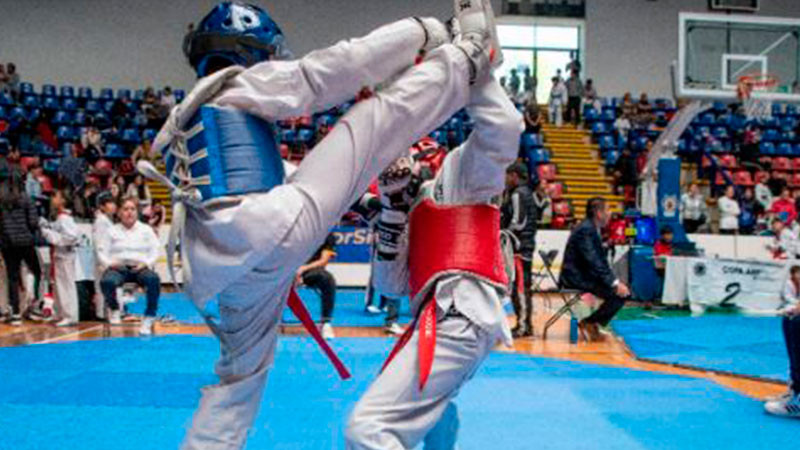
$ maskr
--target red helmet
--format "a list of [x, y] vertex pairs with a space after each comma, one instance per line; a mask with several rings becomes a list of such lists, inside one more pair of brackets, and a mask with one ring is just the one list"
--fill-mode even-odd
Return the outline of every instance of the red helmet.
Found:
[[447, 153], [446, 149], [439, 144], [436, 140], [430, 137], [425, 137], [411, 147], [410, 152], [415, 164], [415, 168], [414, 172], [421, 173], [426, 168], [431, 178], [435, 176], [441, 168]]

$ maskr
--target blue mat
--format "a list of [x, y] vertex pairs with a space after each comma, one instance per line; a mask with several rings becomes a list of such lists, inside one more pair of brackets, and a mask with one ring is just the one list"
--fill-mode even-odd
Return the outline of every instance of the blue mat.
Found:
[[784, 381], [788, 378], [788, 358], [783, 340], [780, 318], [747, 317], [726, 315], [689, 318], [669, 318], [654, 320], [620, 320], [613, 323], [614, 330], [622, 336], [627, 344], [638, 357], [668, 363]]
[[[333, 321], [333, 326], [383, 326], [385, 314], [373, 315], [365, 312], [364, 305], [364, 289], [339, 289], [337, 293]], [[203, 318], [183, 293], [168, 293], [161, 296], [159, 304], [159, 315], [170, 315], [180, 322], [191, 324], [204, 324]], [[318, 293], [308, 288], [300, 288], [298, 293], [314, 319], [319, 320], [321, 312], [321, 306]], [[137, 314], [143, 314], [146, 306], [146, 302], [143, 296], [139, 295], [136, 302], [128, 305], [128, 311]], [[401, 304], [401, 313], [399, 323], [404, 324], [411, 321], [411, 315], [407, 299], [402, 299]], [[295, 324], [300, 323], [288, 309], [284, 312], [283, 321], [287, 324]], [[216, 303], [212, 302], [209, 306], [209, 312], [216, 316]]]
[[[800, 422], [770, 417], [762, 413], [761, 404], [704, 380], [500, 353], [492, 354], [472, 381], [462, 391], [458, 400], [460, 420], [459, 443], [461, 450], [510, 449], [592, 449], [781, 448], [797, 439]], [[220, 347], [211, 337], [173, 336], [146, 339], [128, 338], [0, 349], [0, 449], [177, 449], [199, 397], [199, 387], [216, 381], [210, 371]], [[309, 338], [283, 338], [248, 449], [342, 449], [345, 419], [357, 399], [372, 380], [392, 342], [387, 339], [337, 339], [333, 344], [354, 372], [354, 380], [341, 382]]]

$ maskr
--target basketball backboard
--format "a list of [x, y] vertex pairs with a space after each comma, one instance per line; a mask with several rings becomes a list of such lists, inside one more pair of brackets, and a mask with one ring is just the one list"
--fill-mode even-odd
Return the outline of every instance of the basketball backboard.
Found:
[[777, 84], [770, 89], [754, 90], [751, 96], [775, 101], [800, 102], [800, 93], [796, 85], [800, 77], [800, 20], [796, 19], [730, 14], [679, 13], [679, 54], [677, 78], [677, 90], [680, 97], [732, 100], [737, 99], [737, 86], [742, 76], [767, 77], [777, 79]]

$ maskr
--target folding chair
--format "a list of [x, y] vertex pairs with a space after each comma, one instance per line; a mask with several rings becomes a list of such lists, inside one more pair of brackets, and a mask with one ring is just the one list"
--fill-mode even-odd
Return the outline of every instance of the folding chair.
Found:
[[[548, 330], [564, 315], [568, 312], [573, 316], [576, 315], [572, 309], [581, 299], [584, 291], [561, 288], [558, 278], [556, 278], [552, 268], [554, 262], [558, 255], [558, 250], [554, 249], [549, 251], [540, 250], [539, 254], [543, 261], [545, 270], [556, 287], [556, 293], [560, 296], [564, 304], [549, 318], [544, 327], [542, 337], [546, 339]], [[551, 306], [548, 298], [548, 308]], [[539, 286], [542, 284], [540, 280]]]

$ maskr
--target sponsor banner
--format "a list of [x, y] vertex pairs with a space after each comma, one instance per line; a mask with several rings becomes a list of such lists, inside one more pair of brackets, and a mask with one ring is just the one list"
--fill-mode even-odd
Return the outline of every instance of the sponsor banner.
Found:
[[334, 262], [340, 264], [369, 263], [371, 259], [371, 252], [374, 235], [370, 228], [362, 227], [335, 227], [332, 232], [336, 239], [336, 249], [337, 255]]
[[788, 276], [788, 264], [781, 262], [723, 259], [690, 258], [687, 266], [688, 284], [688, 297], [693, 311], [699, 312], [708, 307], [738, 307], [750, 313], [774, 313], [782, 306], [781, 293]]

